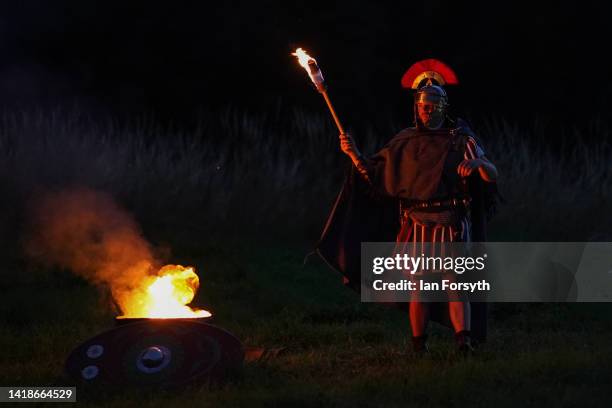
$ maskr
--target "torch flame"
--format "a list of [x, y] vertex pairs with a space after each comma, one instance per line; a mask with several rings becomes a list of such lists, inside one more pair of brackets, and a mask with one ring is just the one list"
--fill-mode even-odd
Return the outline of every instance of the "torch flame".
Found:
[[316, 60], [310, 56], [309, 56], [307, 52], [301, 48], [297, 48], [295, 52], [290, 55], [297, 56], [299, 64], [310, 73], [309, 62], [310, 60], [314, 61], [316, 65]]
[[321, 71], [315, 59], [308, 55], [308, 53], [301, 48], [297, 48], [295, 52], [291, 54], [297, 57], [299, 63], [306, 71], [319, 92], [324, 93], [325, 89], [324, 79]]
[[167, 265], [160, 269], [157, 275], [147, 278], [139, 287], [132, 291], [128, 299], [123, 302], [124, 315], [119, 318], [187, 318], [210, 317], [211, 313], [205, 310], [191, 308], [187, 305], [192, 301], [199, 286], [199, 278], [192, 267], [184, 267], [180, 265]]
[[295, 52], [290, 54], [297, 57], [300, 65], [305, 69], [318, 92], [322, 94], [332, 115], [340, 134], [345, 134], [344, 130], [336, 113], [333, 107], [330, 99], [327, 93], [327, 88], [321, 71], [315, 59], [308, 55], [308, 53], [301, 48], [297, 48]]

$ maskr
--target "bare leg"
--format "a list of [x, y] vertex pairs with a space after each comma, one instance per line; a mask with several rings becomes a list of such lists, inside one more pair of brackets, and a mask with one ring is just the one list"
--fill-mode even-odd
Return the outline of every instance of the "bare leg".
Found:
[[470, 321], [471, 312], [470, 303], [468, 302], [451, 301], [449, 304], [449, 313], [451, 322], [456, 333], [463, 331], [470, 331], [471, 322]]
[[413, 337], [420, 337], [424, 335], [427, 327], [429, 316], [429, 305], [423, 302], [413, 301], [410, 302], [409, 311], [410, 320], [412, 332]]

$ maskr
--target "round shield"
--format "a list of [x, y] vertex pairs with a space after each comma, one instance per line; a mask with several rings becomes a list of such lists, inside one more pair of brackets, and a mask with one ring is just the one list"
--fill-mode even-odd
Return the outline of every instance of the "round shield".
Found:
[[207, 380], [222, 380], [229, 372], [241, 369], [244, 358], [244, 352], [240, 341], [227, 331], [212, 325], [181, 319], [149, 319], [119, 326], [100, 334], [85, 342], [72, 351], [66, 362], [66, 373], [80, 385], [108, 386], [119, 385], [164, 385], [171, 386]]

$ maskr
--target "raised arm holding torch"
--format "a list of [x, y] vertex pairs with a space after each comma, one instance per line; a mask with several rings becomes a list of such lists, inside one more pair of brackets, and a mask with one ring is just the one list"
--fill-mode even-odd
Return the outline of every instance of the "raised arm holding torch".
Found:
[[350, 157], [359, 172], [369, 184], [370, 182], [365, 162], [354, 142], [351, 136], [345, 133], [344, 129], [332, 104], [327, 92], [327, 88], [321, 71], [315, 59], [310, 56], [302, 48], [298, 48], [292, 55], [296, 56], [300, 65], [305, 69], [318, 92], [321, 93], [328, 107], [336, 125], [340, 133], [339, 137], [341, 150]]

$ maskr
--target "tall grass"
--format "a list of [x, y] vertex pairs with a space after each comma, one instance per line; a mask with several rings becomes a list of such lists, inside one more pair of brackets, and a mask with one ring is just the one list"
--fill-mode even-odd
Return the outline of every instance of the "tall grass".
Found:
[[[190, 131], [160, 126], [152, 120], [137, 120], [130, 124], [96, 120], [80, 113], [5, 113], [0, 119], [0, 175], [2, 240], [6, 243], [16, 242], [28, 203], [44, 191], [84, 186], [109, 192], [133, 213], [149, 235], [161, 240], [219, 238], [254, 239], [291, 237], [315, 241], [341, 184], [347, 160], [339, 151], [337, 133], [326, 116], [293, 111], [262, 116], [227, 110], [224, 114], [211, 115]], [[501, 191], [507, 201], [491, 226], [491, 238], [499, 240], [568, 240], [611, 239], [612, 219], [607, 212], [612, 195], [611, 150], [609, 142], [594, 144], [579, 143], [580, 135], [560, 137], [533, 129], [524, 129], [501, 120], [488, 120], [475, 125], [490, 158], [499, 167]], [[366, 154], [372, 153], [399, 129], [391, 126], [378, 130], [374, 127], [354, 135]], [[607, 132], [607, 128], [598, 127], [595, 132]]]

